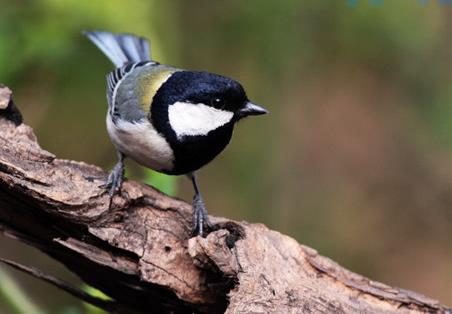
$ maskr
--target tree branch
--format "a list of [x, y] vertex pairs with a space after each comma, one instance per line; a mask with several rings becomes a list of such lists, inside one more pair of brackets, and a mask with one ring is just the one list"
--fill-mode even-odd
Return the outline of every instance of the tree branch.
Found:
[[40, 148], [32, 129], [23, 123], [21, 115], [10, 99], [11, 92], [0, 86], [0, 232], [37, 248], [59, 261], [83, 280], [110, 296], [117, 308], [110, 311], [120, 313], [374, 313], [452, 313], [451, 309], [421, 295], [375, 282], [346, 270], [329, 259], [288, 237], [259, 224], [239, 223], [222, 218], [210, 218], [219, 227], [205, 238], [191, 236], [191, 207], [186, 202], [171, 198], [148, 186], [134, 181], [125, 181], [121, 194], [113, 199], [113, 209], [108, 210], [108, 196], [100, 186], [107, 175], [98, 167], [81, 162], [58, 159], [52, 154]]

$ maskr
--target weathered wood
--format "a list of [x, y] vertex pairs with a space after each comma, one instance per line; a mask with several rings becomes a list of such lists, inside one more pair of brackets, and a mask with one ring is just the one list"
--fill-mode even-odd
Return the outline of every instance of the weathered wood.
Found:
[[125, 181], [121, 194], [113, 199], [113, 209], [108, 210], [108, 195], [100, 187], [107, 174], [98, 167], [81, 162], [58, 159], [52, 154], [40, 148], [32, 129], [22, 122], [19, 111], [9, 99], [10, 93], [0, 87], [0, 105], [9, 104], [0, 109], [0, 232], [23, 241], [39, 249], [62, 263], [87, 283], [105, 292], [118, 304], [117, 312], [132, 313], [378, 313], [452, 313], [450, 309], [433, 300], [415, 293], [378, 283], [348, 271], [326, 257], [288, 237], [259, 224], [239, 223], [222, 218], [210, 217], [219, 228], [204, 238], [191, 236], [191, 207], [185, 202], [169, 197], [150, 187], [134, 181]]

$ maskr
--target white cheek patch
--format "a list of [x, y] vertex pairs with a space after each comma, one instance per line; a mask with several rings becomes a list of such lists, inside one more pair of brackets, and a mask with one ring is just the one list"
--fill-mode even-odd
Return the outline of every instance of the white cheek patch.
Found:
[[230, 122], [234, 114], [229, 111], [217, 109], [201, 103], [197, 104], [182, 102], [177, 102], [169, 106], [168, 111], [169, 122], [172, 128], [175, 132], [178, 138], [185, 136], [193, 136], [206, 135], [210, 132]]

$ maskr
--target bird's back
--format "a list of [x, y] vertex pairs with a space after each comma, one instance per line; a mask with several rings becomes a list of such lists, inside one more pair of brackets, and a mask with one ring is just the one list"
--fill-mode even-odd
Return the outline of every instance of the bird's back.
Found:
[[[115, 86], [114, 90], [108, 89], [107, 92], [111, 101], [111, 105], [113, 112], [113, 119], [123, 119], [129, 121], [137, 121], [148, 116], [153, 98], [159, 88], [177, 69], [172, 67], [155, 63], [149, 63], [135, 67], [122, 78]], [[110, 73], [108, 77], [113, 76], [116, 70]]]

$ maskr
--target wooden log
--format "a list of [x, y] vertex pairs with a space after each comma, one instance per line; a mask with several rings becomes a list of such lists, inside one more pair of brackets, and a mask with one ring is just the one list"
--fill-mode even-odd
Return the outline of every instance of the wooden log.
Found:
[[37, 248], [63, 264], [88, 284], [98, 288], [113, 299], [108, 304], [96, 303], [38, 272], [12, 263], [12, 265], [46, 280], [85, 300], [114, 313], [431, 313], [452, 313], [451, 309], [434, 300], [415, 293], [376, 282], [344, 269], [333, 261], [318, 254], [315, 250], [299, 244], [293, 239], [259, 224], [232, 221], [224, 218], [210, 217], [217, 229], [204, 237], [191, 237], [191, 205], [167, 196], [153, 188], [130, 180], [124, 183], [121, 193], [114, 198], [112, 210], [108, 210], [108, 194], [100, 186], [106, 178], [106, 173], [98, 167], [81, 162], [60, 159], [40, 147], [32, 129], [23, 123], [20, 113], [11, 100], [11, 91], [0, 86], [0, 232]]

